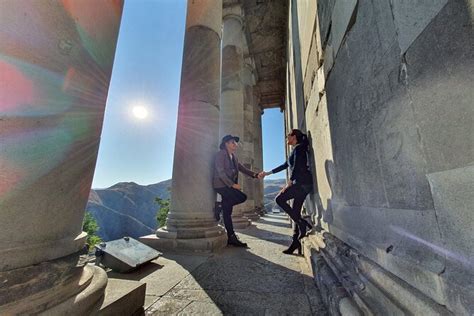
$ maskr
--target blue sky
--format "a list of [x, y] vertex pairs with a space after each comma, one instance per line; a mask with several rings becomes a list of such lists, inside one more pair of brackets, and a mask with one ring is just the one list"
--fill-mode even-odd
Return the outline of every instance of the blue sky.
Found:
[[[171, 178], [175, 137], [185, 22], [186, 0], [134, 0], [125, 2], [106, 110], [98, 158], [92, 188], [106, 188], [118, 182], [132, 181], [141, 184], [156, 183]], [[264, 165], [265, 169], [271, 169], [284, 161], [284, 147], [283, 116], [278, 109], [265, 110], [263, 117], [263, 131]], [[148, 110], [148, 118], [138, 119], [131, 113], [134, 106], [140, 106]], [[284, 178], [283, 172], [268, 178]]]

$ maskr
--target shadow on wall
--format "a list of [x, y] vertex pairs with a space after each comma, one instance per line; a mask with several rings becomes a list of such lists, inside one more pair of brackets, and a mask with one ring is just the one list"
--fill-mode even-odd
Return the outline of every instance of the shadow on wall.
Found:
[[[324, 207], [319, 190], [317, 175], [316, 159], [315, 150], [313, 146], [309, 146], [309, 154], [311, 162], [311, 172], [313, 175], [313, 191], [308, 197], [306, 204], [306, 209], [308, 209], [311, 216], [313, 220], [317, 227], [322, 227], [322, 221], [330, 225], [333, 221], [333, 216], [331, 204], [331, 199], [326, 199], [326, 207]], [[334, 192], [333, 185], [333, 180], [332, 180], [335, 176], [335, 166], [333, 161], [327, 160], [325, 162], [325, 175], [331, 191]], [[311, 131], [307, 132], [309, 143], [313, 144], [312, 134]], [[333, 195], [331, 192], [331, 197]]]

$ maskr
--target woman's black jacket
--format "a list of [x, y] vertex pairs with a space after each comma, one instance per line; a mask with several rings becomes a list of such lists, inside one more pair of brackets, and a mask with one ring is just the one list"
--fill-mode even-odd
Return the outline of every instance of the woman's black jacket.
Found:
[[307, 146], [302, 145], [298, 145], [293, 148], [287, 161], [283, 164], [273, 169], [271, 173], [276, 173], [288, 168], [290, 168], [290, 179], [294, 184], [307, 185], [312, 185], [313, 182], [308, 161], [308, 155]]

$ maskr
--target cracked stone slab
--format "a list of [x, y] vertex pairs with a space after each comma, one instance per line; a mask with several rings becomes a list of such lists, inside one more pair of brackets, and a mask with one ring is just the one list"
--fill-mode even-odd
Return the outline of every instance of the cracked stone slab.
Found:
[[403, 55], [409, 47], [424, 30], [427, 26], [446, 4], [449, 0], [419, 0], [415, 1], [411, 0], [390, 0], [392, 9], [393, 16], [397, 31], [398, 39], [401, 51]]
[[163, 297], [146, 310], [146, 315], [175, 315], [182, 311], [185, 307], [191, 303], [191, 301], [174, 299], [166, 297]]
[[193, 301], [178, 313], [176, 314], [179, 315], [210, 315], [208, 316], [215, 315], [223, 315], [223, 313], [218, 306], [217, 307], [214, 303], [208, 302], [197, 301]]
[[355, 10], [358, 2], [357, 0], [346, 0], [344, 1], [336, 1], [334, 8], [332, 12], [330, 37], [329, 42], [333, 49], [334, 59], [336, 57], [345, 35], [349, 28], [352, 19], [354, 14], [356, 14]]

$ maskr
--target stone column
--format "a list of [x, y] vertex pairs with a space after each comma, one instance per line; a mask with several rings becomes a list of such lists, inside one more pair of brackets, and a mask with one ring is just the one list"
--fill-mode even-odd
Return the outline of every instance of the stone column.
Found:
[[[225, 8], [223, 19], [222, 72], [222, 88], [221, 95], [220, 124], [219, 135], [222, 137], [228, 134], [239, 136], [241, 140], [240, 145], [237, 151], [237, 155], [242, 163], [248, 165], [248, 159], [245, 154], [244, 115], [244, 89], [242, 79], [243, 57], [243, 29], [241, 8], [239, 4]], [[244, 204], [234, 206], [232, 217], [235, 228], [247, 228], [250, 224], [250, 220], [243, 216]], [[243, 179], [244, 175], [239, 175], [240, 183], [244, 192], [248, 193], [245, 187], [245, 183]]]
[[121, 1], [3, 1], [0, 5], [0, 238], [0, 315], [27, 314], [64, 314], [85, 315], [96, 313], [101, 305], [107, 278], [105, 272], [98, 267], [86, 265], [83, 254], [87, 234], [82, 231], [82, 223], [94, 172], [123, 5]]
[[[253, 99], [254, 99], [253, 105], [254, 115], [254, 154], [255, 168], [258, 170], [263, 170], [263, 149], [262, 126], [262, 116], [263, 112], [259, 103], [258, 92], [254, 89]], [[262, 215], [264, 214], [264, 181], [258, 181], [255, 186], [255, 205], [257, 214]]]
[[198, 1], [188, 1], [180, 93], [177, 128], [172, 179], [171, 205], [166, 226], [158, 230], [156, 235], [144, 236], [141, 240], [157, 249], [175, 248], [200, 251], [212, 251], [225, 245], [227, 238], [223, 228], [218, 226], [213, 216], [213, 211], [216, 195], [212, 187], [213, 165], [214, 157], [217, 151], [219, 126], [220, 72], [221, 50], [222, 0], [202, 0]]
[[[256, 83], [255, 78], [254, 69], [251, 58], [246, 58], [245, 66], [243, 68], [242, 75], [244, 87], [244, 155], [246, 165], [250, 168], [256, 170], [261, 171], [262, 169], [257, 168], [256, 164], [255, 139], [255, 115], [254, 106], [255, 108], [254, 88]], [[249, 178], [244, 178], [244, 187], [248, 196], [248, 201], [243, 205], [244, 215], [252, 220], [259, 220], [259, 215], [256, 211], [256, 191], [262, 180], [258, 180]]]

